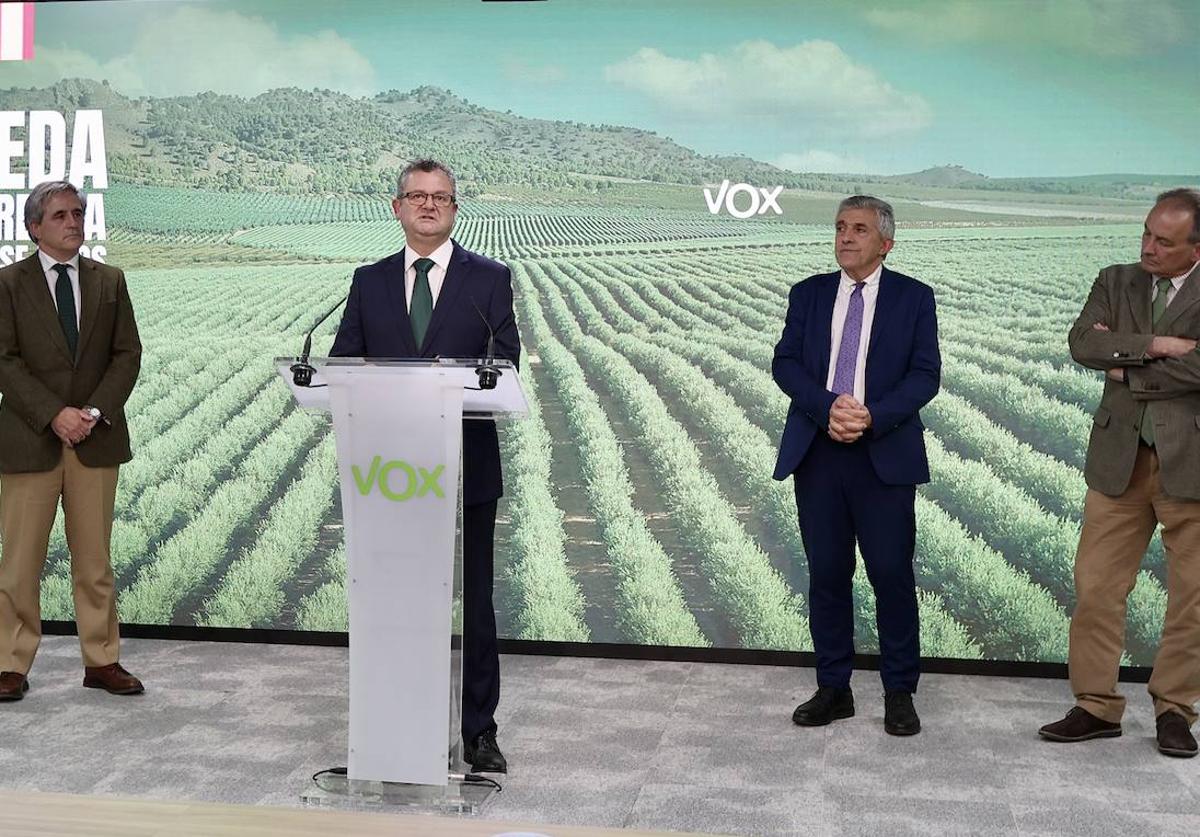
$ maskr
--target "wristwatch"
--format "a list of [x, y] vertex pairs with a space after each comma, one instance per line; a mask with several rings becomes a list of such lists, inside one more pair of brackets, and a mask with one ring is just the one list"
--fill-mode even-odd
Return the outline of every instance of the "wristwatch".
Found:
[[86, 405], [81, 409], [93, 419], [91, 420], [98, 422], [102, 420], [107, 421], [100, 410], [94, 406]]

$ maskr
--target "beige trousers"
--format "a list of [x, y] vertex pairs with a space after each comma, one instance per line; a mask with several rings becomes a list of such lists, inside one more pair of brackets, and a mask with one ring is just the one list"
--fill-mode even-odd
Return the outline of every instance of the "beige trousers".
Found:
[[77, 627], [85, 666], [104, 666], [118, 661], [119, 643], [115, 584], [110, 562], [110, 541], [119, 467], [90, 468], [81, 464], [73, 449], [64, 447], [60, 464], [51, 471], [0, 475], [0, 670], [29, 673], [41, 639], [40, 581], [47, 554], [49, 535], [60, 500], [64, 510], [66, 539], [71, 558], [71, 570]]
[[1171, 709], [1182, 713], [1190, 723], [1196, 720], [1195, 704], [1200, 697], [1200, 502], [1167, 497], [1160, 488], [1158, 456], [1152, 448], [1140, 446], [1129, 486], [1123, 494], [1114, 498], [1093, 490], [1087, 492], [1082, 531], [1075, 562], [1077, 604], [1071, 620], [1069, 662], [1070, 681], [1078, 706], [1109, 722], [1120, 722], [1126, 701], [1117, 691], [1120, 658], [1124, 647], [1127, 598], [1134, 585], [1144, 552], [1158, 522], [1162, 524], [1167, 567], [1167, 609], [1162, 637], [1148, 686], [1156, 716]]

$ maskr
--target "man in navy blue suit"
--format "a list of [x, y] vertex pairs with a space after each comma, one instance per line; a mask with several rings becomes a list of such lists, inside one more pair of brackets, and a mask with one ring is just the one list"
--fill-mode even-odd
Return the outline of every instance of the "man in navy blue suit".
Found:
[[[519, 362], [520, 344], [514, 313], [510, 270], [506, 266], [461, 248], [450, 236], [457, 213], [455, 178], [446, 166], [434, 160], [418, 160], [408, 165], [399, 176], [392, 208], [404, 231], [405, 249], [355, 272], [346, 308], [330, 355], [389, 358], [485, 357], [490, 327], [494, 330], [495, 357]], [[462, 730], [465, 760], [477, 771], [506, 773], [506, 761], [496, 742], [494, 712], [499, 702], [499, 661], [493, 600], [493, 543], [498, 498], [502, 495], [502, 475], [496, 425], [490, 420], [465, 420], [463, 427], [463, 653]]]
[[774, 475], [777, 480], [793, 475], [800, 529], [809, 567], [809, 621], [817, 662], [817, 692], [793, 712], [795, 724], [816, 727], [855, 714], [850, 682], [854, 654], [852, 582], [856, 542], [876, 596], [881, 676], [885, 691], [885, 731], [894, 735], [914, 735], [921, 727], [912, 699], [919, 679], [919, 620], [913, 565], [915, 542], [915, 486], [930, 480], [919, 411], [938, 392], [941, 366], [933, 291], [926, 284], [882, 266], [894, 243], [894, 214], [890, 204], [870, 196], [853, 196], [841, 202], [836, 218], [835, 250], [840, 272], [812, 276], [791, 288], [785, 326], [773, 358], [773, 378], [791, 400]]

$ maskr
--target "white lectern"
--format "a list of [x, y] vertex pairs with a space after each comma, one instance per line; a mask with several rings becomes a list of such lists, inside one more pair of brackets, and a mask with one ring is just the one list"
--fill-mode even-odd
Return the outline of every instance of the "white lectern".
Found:
[[462, 419], [522, 416], [528, 408], [517, 372], [507, 360], [494, 362], [501, 374], [496, 389], [479, 390], [476, 359], [442, 359], [429, 361], [322, 358], [308, 360], [316, 372], [309, 387], [295, 386], [290, 369], [297, 359], [280, 357], [275, 363], [302, 407], [331, 412], [339, 466], [348, 573], [350, 686], [348, 779], [445, 787], [459, 745], [458, 697], [452, 685], [451, 648], [456, 533], [459, 514]]

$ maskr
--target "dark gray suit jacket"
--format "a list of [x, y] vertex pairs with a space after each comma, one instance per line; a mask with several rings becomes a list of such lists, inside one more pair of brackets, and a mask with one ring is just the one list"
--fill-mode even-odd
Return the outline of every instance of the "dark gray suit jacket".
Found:
[[[416, 347], [406, 302], [404, 250], [355, 271], [348, 300], [330, 356], [391, 358], [482, 358], [486, 352], [489, 325], [493, 330], [495, 357], [520, 362], [520, 340], [513, 307], [513, 292], [509, 267], [467, 250], [456, 244], [422, 346]], [[498, 499], [503, 493], [501, 463], [496, 425], [493, 421], [473, 419], [463, 421], [463, 503], [473, 505]]]

